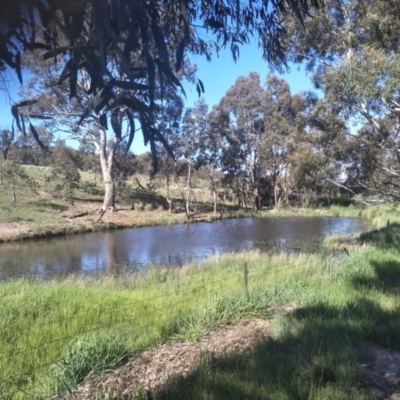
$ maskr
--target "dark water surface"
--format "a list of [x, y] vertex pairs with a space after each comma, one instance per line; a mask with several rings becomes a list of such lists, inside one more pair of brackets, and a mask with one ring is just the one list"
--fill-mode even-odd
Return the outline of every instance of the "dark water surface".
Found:
[[234, 251], [240, 251], [254, 248], [310, 251], [317, 250], [323, 236], [331, 234], [344, 234], [360, 232], [368, 227], [367, 222], [354, 218], [314, 218], [287, 217], [263, 219], [253, 218], [223, 220], [210, 223], [198, 223], [192, 224], [128, 229], [108, 232], [83, 234], [40, 240], [0, 244], [0, 280], [11, 276], [45, 274], [55, 275], [80, 272], [87, 273], [101, 272], [123, 267], [128, 269], [143, 270], [150, 264], [167, 264], [179, 266], [189, 262], [197, 262], [213, 254]]

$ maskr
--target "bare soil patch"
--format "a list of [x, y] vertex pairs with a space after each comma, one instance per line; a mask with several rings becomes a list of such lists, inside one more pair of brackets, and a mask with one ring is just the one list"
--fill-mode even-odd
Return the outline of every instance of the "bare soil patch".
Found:
[[27, 233], [29, 229], [28, 225], [25, 223], [16, 223], [18, 222], [10, 223], [1, 223], [0, 221], [0, 241], [6, 241], [19, 236]]
[[363, 346], [364, 356], [359, 360], [359, 364], [362, 370], [367, 376], [367, 386], [375, 394], [378, 399], [396, 400], [400, 400], [400, 352], [396, 351], [371, 343], [365, 343]]

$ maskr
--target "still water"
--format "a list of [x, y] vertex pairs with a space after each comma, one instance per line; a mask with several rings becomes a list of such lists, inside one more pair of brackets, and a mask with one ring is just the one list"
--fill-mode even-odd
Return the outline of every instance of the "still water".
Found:
[[296, 250], [309, 251], [316, 250], [321, 242], [322, 237], [331, 234], [340, 234], [357, 233], [367, 228], [367, 222], [354, 218], [311, 218], [291, 217], [263, 219], [254, 218], [222, 220], [211, 223], [198, 223], [192, 224], [128, 229], [108, 232], [83, 234], [40, 240], [0, 244], [0, 279], [22, 275], [53, 275], [75, 273], [93, 273], [113, 270], [122, 266], [128, 270], [144, 270], [151, 264], [165, 264], [180, 266], [188, 262], [197, 262], [213, 254], [259, 248], [263, 249], [292, 251]]

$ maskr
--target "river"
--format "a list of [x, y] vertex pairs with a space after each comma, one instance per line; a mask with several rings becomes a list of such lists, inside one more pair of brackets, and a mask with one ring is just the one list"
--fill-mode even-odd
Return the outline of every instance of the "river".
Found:
[[346, 234], [364, 231], [368, 226], [368, 222], [354, 218], [319, 218], [285, 217], [283, 218], [251, 218], [222, 220], [210, 223], [199, 223], [182, 225], [136, 228], [96, 233], [92, 233], [23, 242], [15, 242], [0, 244], [0, 279], [25, 275], [63, 275], [73, 273], [99, 273], [116, 270], [145, 270], [151, 264], [180, 266], [188, 262], [198, 262], [213, 254], [234, 251], [241, 251], [255, 248], [291, 251], [299, 250], [306, 251], [318, 249], [322, 237], [332, 234]]

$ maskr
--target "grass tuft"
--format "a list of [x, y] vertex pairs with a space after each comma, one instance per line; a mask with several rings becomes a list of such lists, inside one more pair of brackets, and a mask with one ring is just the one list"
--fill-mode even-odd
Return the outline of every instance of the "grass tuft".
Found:
[[273, 310], [268, 301], [268, 296], [264, 293], [259, 292], [246, 294], [242, 292], [236, 292], [223, 296], [215, 295], [205, 303], [199, 305], [193, 313], [179, 324], [179, 331], [173, 338], [180, 340], [199, 340], [204, 332], [205, 327], [210, 328], [214, 327], [218, 325], [239, 320], [245, 317], [261, 317], [268, 318], [273, 314]]
[[94, 334], [84, 336], [74, 340], [69, 345], [65, 353], [65, 357], [55, 364], [53, 368], [52, 375], [49, 381], [49, 393], [54, 394], [71, 393], [78, 385], [93, 376], [114, 368], [122, 363], [127, 356], [129, 352], [126, 346], [126, 340], [117, 335], [101, 335]]

